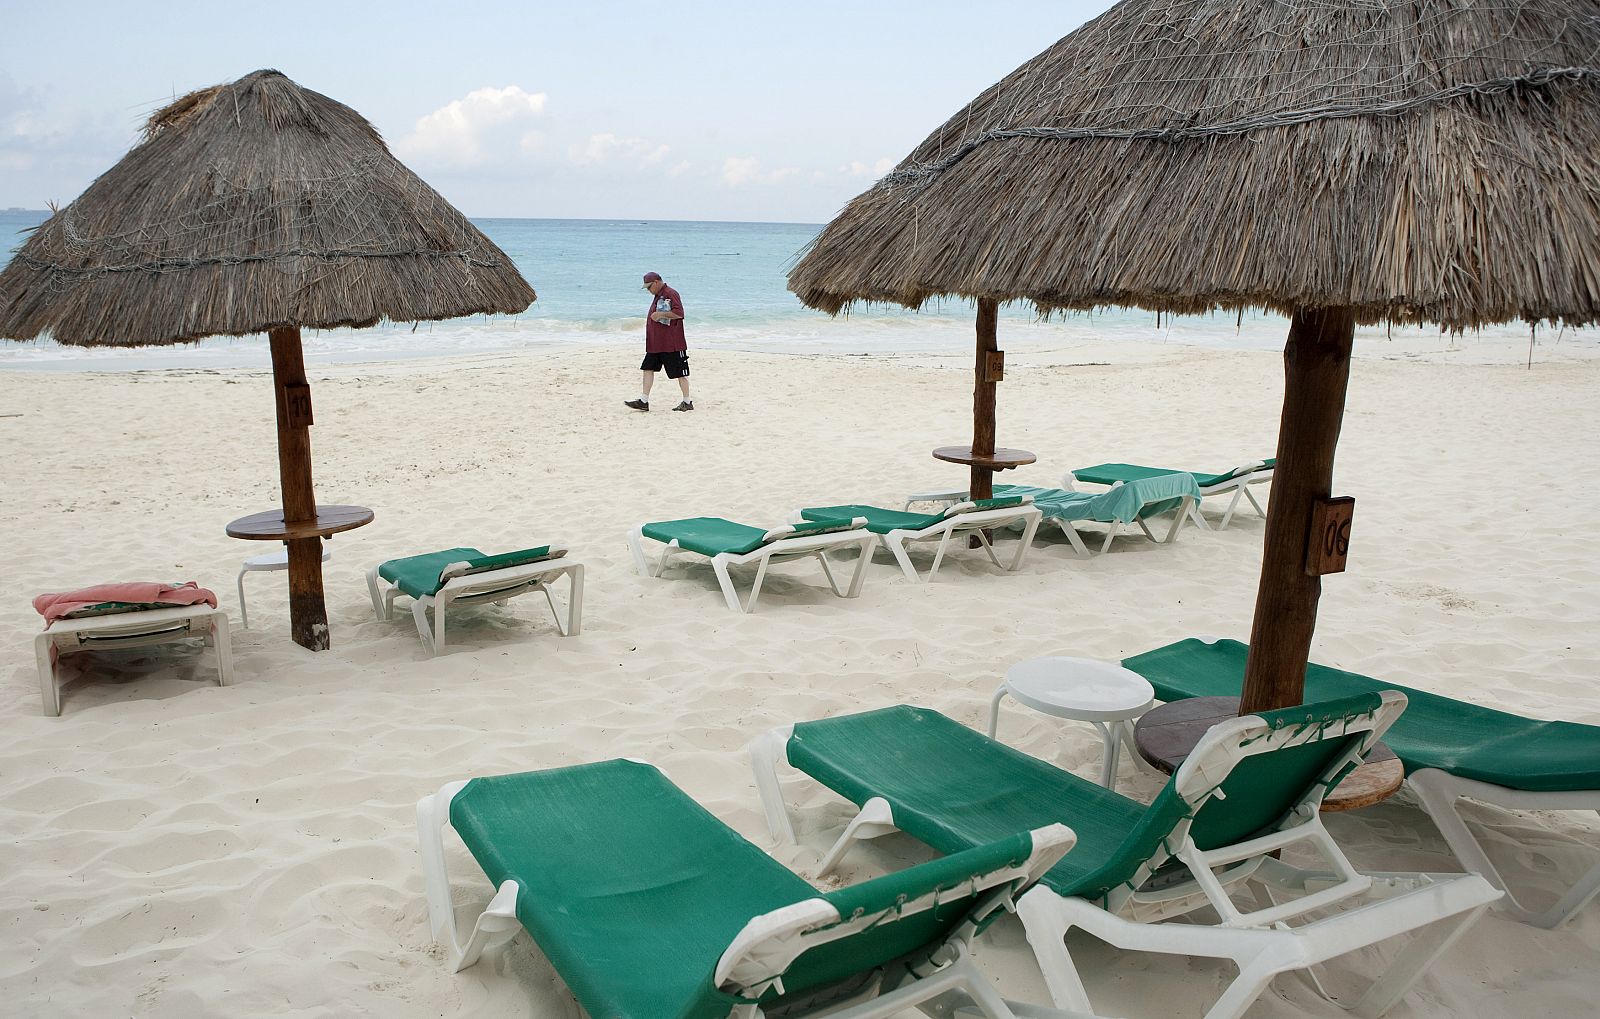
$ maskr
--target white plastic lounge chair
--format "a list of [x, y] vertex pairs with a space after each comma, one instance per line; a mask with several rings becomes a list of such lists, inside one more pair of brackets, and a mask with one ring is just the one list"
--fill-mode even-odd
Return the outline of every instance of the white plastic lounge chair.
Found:
[[[573, 636], [581, 631], [584, 575], [583, 563], [565, 558], [566, 550], [551, 545], [488, 556], [473, 548], [463, 547], [387, 561], [370, 568], [366, 577], [376, 617], [381, 621], [391, 619], [394, 601], [402, 594], [413, 598], [412, 613], [421, 642], [431, 656], [446, 650], [446, 618], [448, 606], [488, 602], [503, 603], [512, 597], [535, 591], [544, 593], [561, 636]], [[569, 577], [567, 620], [564, 628], [549, 586], [562, 576]], [[431, 609], [434, 616], [430, 627], [428, 614]]]
[[[865, 520], [866, 529], [878, 535], [883, 545], [895, 558], [907, 578], [914, 582], [920, 579], [906, 549], [907, 543], [937, 541], [938, 545], [925, 582], [931, 584], [953, 539], [974, 534], [995, 567], [1010, 571], [1020, 569], [1042, 515], [1030, 496], [1023, 495], [976, 501], [960, 501], [935, 514], [916, 514], [866, 505], [850, 505], [810, 508], [797, 511], [795, 519], [805, 521], [852, 518]], [[1020, 526], [1024, 532], [1009, 564], [1004, 566], [996, 555], [986, 529]]]
[[[526, 928], [588, 1015], [606, 1019], [759, 1019], [767, 1015], [886, 1019], [922, 1005], [943, 1016], [969, 1002], [991, 1019], [1027, 1016], [1073, 1019], [1067, 1013], [1005, 1002], [970, 960], [968, 942], [1071, 847], [1072, 833], [1056, 824], [835, 892], [819, 892], [724, 825], [646, 763], [615, 761], [451, 783], [418, 803], [420, 847], [432, 931], [458, 972]], [[442, 833], [451, 826], [497, 889], [465, 941], [459, 937]]]
[[[1105, 524], [1107, 529], [1100, 549], [1102, 553], [1109, 551], [1113, 540], [1128, 524], [1136, 525], [1151, 542], [1162, 544], [1175, 542], [1183, 521], [1199, 496], [1199, 489], [1191, 475], [1174, 473], [1114, 485], [1110, 490], [1100, 493], [1011, 485], [994, 486], [996, 498], [1029, 497], [1045, 519], [1057, 523], [1078, 556], [1088, 556], [1089, 552], [1075, 525], [1087, 522]], [[906, 506], [919, 502], [952, 503], [968, 498], [965, 489], [916, 493], [908, 497]], [[1145, 521], [1150, 518], [1170, 511], [1175, 514], [1164, 538], [1157, 538]]]
[[[834, 594], [850, 599], [858, 596], [876, 536], [865, 529], [866, 520], [859, 518], [805, 522], [766, 529], [740, 524], [723, 518], [705, 517], [641, 524], [629, 532], [629, 541], [638, 574], [659, 578], [670, 555], [680, 550], [693, 552], [709, 559], [729, 608], [736, 612], [753, 612], [770, 564], [797, 558], [814, 558], [819, 562]], [[851, 546], [858, 547], [859, 555], [848, 589], [839, 587], [826, 553]], [[753, 562], [759, 564], [748, 601], [742, 606], [729, 573], [730, 568]], [[665, 546], [653, 565], [647, 558], [642, 542], [647, 537]]]
[[1234, 493], [1216, 530], [1226, 530], [1242, 497], [1246, 498], [1260, 516], [1265, 517], [1265, 510], [1248, 489], [1251, 485], [1271, 483], [1275, 467], [1275, 457], [1251, 462], [1221, 473], [1189, 472], [1124, 464], [1101, 464], [1074, 470], [1066, 476], [1064, 487], [1071, 490], [1076, 482], [1111, 486], [1115, 484], [1175, 473], [1191, 473], [1199, 487], [1200, 498], [1190, 509], [1190, 516], [1200, 529], [1209, 529], [1200, 510], [1204, 498]]
[[117, 650], [192, 639], [201, 639], [215, 650], [219, 685], [226, 686], [232, 683], [231, 643], [228, 618], [224, 610], [203, 604], [101, 611], [94, 614], [70, 616], [56, 620], [34, 639], [43, 711], [46, 716], [60, 716], [61, 684], [60, 657], [73, 653], [94, 650]]
[[[1306, 669], [1305, 690], [1308, 697], [1324, 698], [1385, 689], [1400, 690], [1411, 705], [1383, 738], [1405, 766], [1409, 784], [1461, 863], [1507, 893], [1497, 907], [1520, 921], [1543, 928], [1559, 926], [1600, 893], [1599, 860], [1551, 905], [1538, 909], [1519, 899], [1460, 814], [1456, 803], [1466, 797], [1510, 809], [1600, 811], [1600, 727], [1568, 721], [1534, 719], [1312, 663]], [[1122, 665], [1148, 678], [1160, 699], [1169, 701], [1202, 696], [1239, 696], [1249, 647], [1239, 641], [1190, 638], [1125, 660]]]
[[[1055, 822], [1071, 824], [1079, 843], [1019, 904], [1019, 914], [1057, 1007], [1088, 1009], [1086, 992], [1063, 939], [1073, 927], [1123, 949], [1230, 959], [1239, 975], [1206, 1014], [1212, 1019], [1241, 1016], [1278, 973], [1306, 968], [1399, 934], [1415, 932], [1389, 968], [1353, 1006], [1358, 1015], [1376, 1016], [1395, 1003], [1426, 967], [1501, 894], [1477, 875], [1377, 874], [1356, 872], [1320, 822], [1322, 794], [1352, 769], [1405, 705], [1404, 695], [1384, 692], [1238, 718], [1212, 728], [1149, 807], [1012, 749], [931, 711], [903, 706], [784, 727], [767, 733], [750, 747], [758, 786], [773, 835], [794, 841], [777, 776], [777, 762], [788, 762], [861, 807], [821, 866], [825, 872], [854, 841], [903, 830], [946, 854], [986, 840], [990, 830]], [[1291, 846], [1316, 852], [1328, 869], [1309, 872], [1283, 862], [1273, 855]], [[1158, 923], [1210, 907], [1222, 922]], [[1236, 902], [1232, 894], [1254, 885], [1251, 904]]]

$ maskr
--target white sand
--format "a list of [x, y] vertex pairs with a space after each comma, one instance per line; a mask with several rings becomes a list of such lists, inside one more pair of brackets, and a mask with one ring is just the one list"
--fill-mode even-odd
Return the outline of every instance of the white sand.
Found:
[[[912, 588], [881, 554], [858, 601], [838, 601], [801, 565], [776, 571], [754, 616], [729, 613], [708, 568], [678, 565], [661, 581], [634, 576], [623, 534], [641, 520], [708, 514], [774, 524], [797, 505], [856, 500], [893, 504], [910, 490], [964, 481], [927, 451], [970, 436], [969, 359], [699, 353], [696, 414], [624, 412], [636, 381], [631, 348], [313, 369], [318, 497], [375, 507], [376, 523], [336, 539], [326, 573], [334, 650], [314, 656], [289, 643], [283, 574], [252, 576], [252, 630], [234, 632], [237, 685], [220, 690], [199, 654], [148, 654], [67, 689], [62, 718], [40, 716], [29, 596], [112, 579], [198, 579], [238, 616], [232, 577], [252, 546], [223, 536], [227, 520], [277, 503], [270, 385], [265, 373], [0, 374], [0, 438], [8, 458], [0, 515], [8, 598], [0, 600], [0, 807], [1, 1012], [26, 1015], [576, 1016], [578, 1007], [526, 939], [461, 975], [448, 973], [430, 942], [415, 846], [413, 802], [449, 779], [629, 755], [649, 759], [746, 837], [770, 847], [742, 748], [774, 724], [909, 700], [978, 726], [1003, 668], [1026, 657], [1061, 653], [1115, 659], [1194, 634], [1248, 637], [1263, 524], [1247, 512], [1224, 534], [1188, 532], [1170, 549], [1124, 538], [1109, 555], [1079, 562], [1059, 536], [1041, 540], [1020, 576], [999, 575], [973, 552], [949, 560], [931, 590]], [[1530, 372], [1515, 350], [1464, 346], [1416, 355], [1362, 340], [1340, 446], [1335, 493], [1358, 497], [1350, 573], [1326, 579], [1315, 659], [1532, 715], [1600, 723], [1600, 541], [1592, 506], [1600, 474], [1600, 363], [1543, 349]], [[1000, 397], [1000, 441], [1039, 452], [1040, 463], [1003, 479], [1053, 485], [1064, 468], [1115, 459], [1219, 469], [1272, 452], [1282, 393], [1279, 356], [1144, 345], [1012, 352]], [[407, 615], [375, 623], [361, 576], [373, 561], [465, 543], [495, 551], [565, 542], [590, 568], [583, 635], [558, 639], [539, 598], [459, 613], [445, 657], [426, 659]], [[1490, 915], [1391, 1013], [1396, 1016], [1587, 1016], [1600, 989], [1600, 905], [1561, 929], [1542, 932]], [[1126, 954], [1075, 942], [1099, 1009], [1110, 1016], [1199, 1016], [1225, 978], [1213, 963]], [[1476, 811], [1524, 883], [1548, 896], [1600, 856], [1594, 818]], [[1403, 797], [1329, 822], [1361, 867], [1458, 870], [1426, 816]], [[1006, 740], [1092, 776], [1100, 753], [1092, 729], [1010, 707], [1000, 723]], [[796, 777], [801, 847], [773, 851], [802, 873], [813, 867], [849, 815], [839, 799]], [[1020, 928], [1007, 920], [980, 953], [1013, 998], [1045, 1000]], [[1292, 976], [1280, 979], [1252, 1016], [1341, 1015]], [[900, 835], [864, 847], [845, 862], [848, 881], [930, 855]], [[458, 850], [457, 901], [481, 906], [490, 888]], [[1121, 789], [1148, 798], [1157, 785], [1125, 763]], [[1347, 981], [1373, 960], [1359, 956], [1333, 972]]]

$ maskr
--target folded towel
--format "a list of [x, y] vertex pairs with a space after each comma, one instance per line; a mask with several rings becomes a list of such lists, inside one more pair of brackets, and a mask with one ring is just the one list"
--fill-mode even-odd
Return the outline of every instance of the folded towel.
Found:
[[109, 612], [201, 604], [217, 607], [217, 599], [212, 591], [199, 587], [195, 581], [181, 583], [133, 582], [103, 584], [69, 592], [40, 594], [33, 599], [32, 605], [45, 619], [46, 628], [57, 620], [71, 616], [95, 614], [86, 610], [105, 607], [102, 611]]

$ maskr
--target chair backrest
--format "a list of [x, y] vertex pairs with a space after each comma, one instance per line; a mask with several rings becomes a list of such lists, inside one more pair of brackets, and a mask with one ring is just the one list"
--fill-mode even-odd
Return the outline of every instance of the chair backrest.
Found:
[[441, 572], [439, 580], [441, 585], [456, 577], [472, 575], [559, 558], [566, 554], [566, 549], [548, 545], [535, 548], [472, 558], [449, 564]]
[[1170, 861], [1187, 837], [1201, 851], [1232, 845], [1264, 833], [1299, 823], [1297, 818], [1314, 817], [1325, 793], [1355, 767], [1405, 707], [1404, 695], [1390, 691], [1345, 697], [1237, 718], [1213, 727], [1169, 780], [1119, 848], [1119, 865], [1106, 875], [1108, 883], [1130, 892]]
[[1130, 523], [1140, 517], [1155, 515], [1175, 508], [1183, 497], [1197, 498], [1200, 490], [1192, 474], [1173, 473], [1124, 482], [1116, 482], [1111, 489], [1095, 497], [1088, 508], [1093, 518], [1102, 521], [1116, 520], [1125, 523]]
[[784, 538], [792, 538], [838, 532], [864, 527], [868, 521], [863, 517], [803, 521], [779, 526], [768, 530], [762, 538], [762, 545]]
[[981, 500], [969, 500], [956, 503], [946, 508], [942, 515], [946, 518], [963, 514], [1032, 504], [1034, 496], [1030, 495], [1010, 495]]
[[768, 1002], [843, 984], [899, 959], [913, 965], [933, 956], [952, 941], [968, 939], [1004, 912], [1004, 906], [1041, 877], [1070, 848], [1076, 836], [1057, 823], [835, 891], [753, 918], [731, 943], [716, 968], [714, 980], [722, 991]]

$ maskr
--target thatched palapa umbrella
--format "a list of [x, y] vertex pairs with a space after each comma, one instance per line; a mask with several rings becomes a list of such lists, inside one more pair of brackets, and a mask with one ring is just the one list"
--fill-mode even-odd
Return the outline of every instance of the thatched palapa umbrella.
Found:
[[519, 313], [536, 297], [508, 257], [444, 199], [391, 155], [373, 126], [351, 108], [295, 84], [277, 71], [262, 70], [231, 83], [187, 94], [150, 117], [143, 142], [39, 228], [0, 275], [0, 337], [29, 341], [46, 333], [63, 345], [140, 346], [192, 342], [208, 336], [268, 333], [275, 381], [283, 518], [278, 525], [289, 549], [291, 625], [295, 641], [315, 650], [329, 647], [320, 562], [320, 538], [351, 523], [320, 518], [312, 490], [309, 432], [312, 416], [302, 357], [300, 328], [368, 327], [382, 321], [438, 320], [475, 313]]
[[1435, 322], [1452, 331], [1513, 320], [1589, 324], [1600, 314], [1600, 21], [1593, 3], [1565, 0], [1447, 6], [1426, 0], [1325, 2], [1125, 0], [985, 90], [825, 228], [789, 276], [789, 287], [808, 305], [834, 313], [859, 300], [918, 306], [934, 295], [959, 295], [979, 302], [980, 353], [999, 302], [1025, 299], [1042, 311], [1121, 305], [1178, 313], [1265, 307], [1292, 316], [1285, 352], [1286, 390], [1242, 710], [1299, 703], [1321, 587], [1308, 535], [1314, 511], [1328, 502], [1355, 323]]

